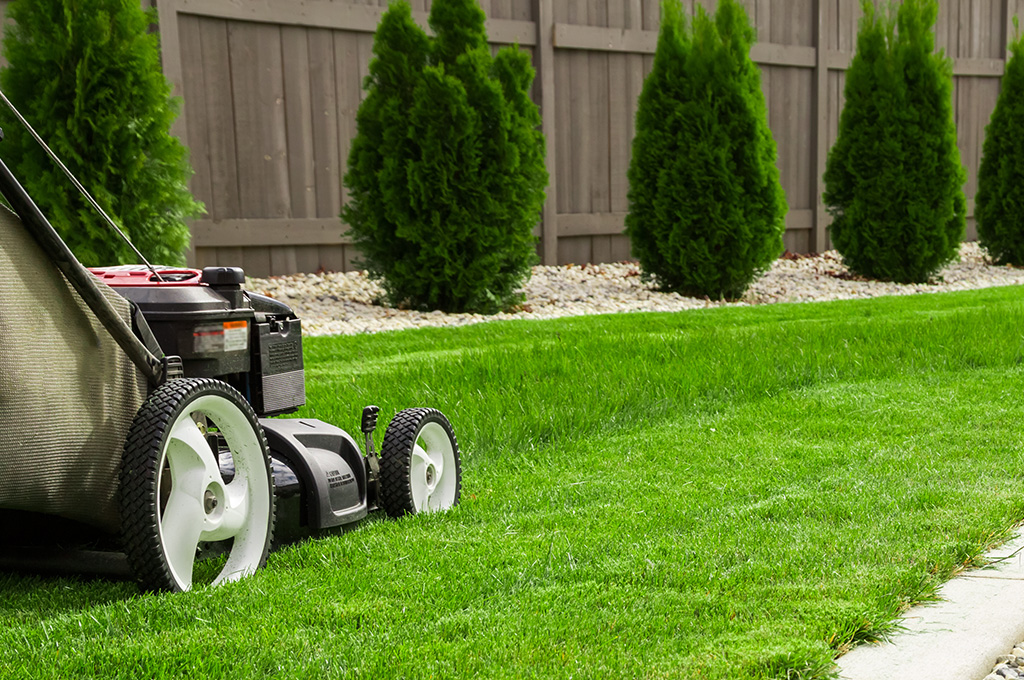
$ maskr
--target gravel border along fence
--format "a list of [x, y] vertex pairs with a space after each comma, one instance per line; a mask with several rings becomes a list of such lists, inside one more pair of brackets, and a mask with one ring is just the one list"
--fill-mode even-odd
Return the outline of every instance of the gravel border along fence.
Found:
[[380, 304], [383, 290], [363, 272], [306, 274], [248, 280], [247, 289], [287, 302], [303, 321], [304, 335], [367, 333], [430, 326], [456, 326], [495, 320], [522, 318], [538, 319], [580, 315], [638, 311], [675, 311], [715, 306], [819, 301], [974, 289], [995, 286], [1024, 284], [1024, 269], [992, 266], [977, 243], [964, 243], [961, 248], [961, 260], [946, 267], [928, 284], [899, 284], [866, 280], [850, 274], [835, 251], [809, 256], [785, 254], [736, 302], [712, 301], [659, 292], [642, 280], [640, 266], [632, 262], [594, 265], [537, 266], [524, 289], [525, 300], [516, 311], [488, 316], [476, 314], [448, 314], [397, 309]]

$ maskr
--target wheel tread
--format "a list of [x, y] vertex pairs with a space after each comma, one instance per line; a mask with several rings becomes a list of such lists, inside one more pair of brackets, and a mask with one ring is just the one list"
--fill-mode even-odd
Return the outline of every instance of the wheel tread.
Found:
[[181, 405], [199, 392], [220, 391], [240, 408], [249, 420], [256, 425], [255, 430], [263, 449], [271, 485], [271, 498], [268, 539], [260, 565], [264, 564], [273, 538], [275, 506], [267, 443], [251, 406], [227, 384], [211, 378], [184, 378], [171, 381], [154, 390], [135, 416], [126, 438], [119, 476], [118, 501], [120, 512], [122, 546], [133, 574], [143, 589], [149, 591], [176, 591], [180, 590], [166, 562], [159, 536], [157, 504], [159, 497], [157, 468], [164, 437], [170, 423], [179, 413]]
[[386, 513], [393, 518], [415, 513], [411, 482], [411, 451], [419, 431], [426, 422], [436, 422], [443, 427], [451, 439], [454, 451], [456, 464], [456, 486], [453, 506], [459, 502], [461, 491], [461, 468], [458, 444], [453, 430], [445, 415], [436, 409], [419, 407], [400, 411], [388, 424], [381, 450], [381, 504]]

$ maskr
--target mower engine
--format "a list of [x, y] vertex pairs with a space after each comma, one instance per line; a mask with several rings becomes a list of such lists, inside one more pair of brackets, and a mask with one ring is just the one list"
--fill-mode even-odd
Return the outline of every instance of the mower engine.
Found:
[[245, 276], [242, 269], [235, 267], [209, 267], [202, 270], [157, 268], [155, 272], [143, 266], [92, 268], [92, 273], [134, 304], [144, 317], [159, 347], [167, 354], [181, 357], [185, 376], [217, 378], [237, 389], [249, 401], [257, 415], [266, 417], [293, 412], [305, 403], [304, 377], [300, 320], [286, 304], [265, 296], [243, 290]]

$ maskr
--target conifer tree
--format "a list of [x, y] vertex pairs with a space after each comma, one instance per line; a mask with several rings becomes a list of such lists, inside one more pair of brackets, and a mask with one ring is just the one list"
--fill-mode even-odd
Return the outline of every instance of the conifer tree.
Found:
[[[5, 30], [4, 51], [10, 65], [0, 73], [0, 83], [8, 97], [148, 259], [163, 264], [182, 264], [190, 235], [184, 220], [202, 211], [186, 187], [191, 171], [187, 151], [168, 131], [178, 112], [178, 102], [170, 97], [171, 87], [161, 73], [158, 37], [149, 30], [156, 17], [132, 0], [15, 0], [6, 11], [14, 23]], [[111, 230], [4, 106], [0, 118], [6, 137], [0, 145], [0, 154], [79, 259], [87, 266], [137, 262], [135, 254]]]
[[539, 112], [528, 96], [534, 73], [527, 56], [514, 47], [503, 48], [493, 59], [488, 48], [483, 12], [476, 0], [433, 0], [429, 21], [436, 37], [431, 39], [414, 24], [407, 2], [393, 2], [383, 17], [374, 41], [374, 56], [366, 86], [368, 93], [357, 115], [358, 134], [354, 140], [345, 181], [351, 196], [342, 213], [372, 275], [381, 278], [390, 302], [429, 310], [496, 312], [512, 304], [536, 257], [533, 229], [539, 218], [547, 180]]
[[1024, 39], [1019, 36], [1008, 46], [1012, 56], [1006, 66], [999, 95], [986, 132], [978, 178], [978, 189], [975, 199], [975, 215], [980, 243], [997, 264], [1024, 265]]
[[862, 0], [864, 13], [858, 34], [857, 51], [846, 76], [845, 106], [841, 114], [838, 139], [829, 154], [825, 175], [825, 202], [833, 220], [831, 227], [832, 242], [852, 271], [871, 278], [901, 282], [923, 282], [957, 256], [965, 225], [966, 201], [962, 188], [967, 176], [960, 162], [951, 102], [952, 82], [951, 62], [942, 53], [935, 54], [933, 28], [938, 12], [937, 0], [907, 0], [897, 9], [890, 5], [888, 13], [878, 12], [870, 0]]
[[742, 6], [735, 0], [721, 0], [713, 18], [698, 6], [690, 28], [679, 0], [663, 0], [661, 26], [653, 68], [644, 84], [638, 108], [636, 132], [629, 175], [629, 213], [625, 222], [633, 251], [647, 275], [653, 275], [661, 288], [695, 296], [739, 298], [753, 280], [781, 253], [786, 205], [776, 165], [776, 147], [769, 129], [758, 67], [748, 56], [756, 35]]

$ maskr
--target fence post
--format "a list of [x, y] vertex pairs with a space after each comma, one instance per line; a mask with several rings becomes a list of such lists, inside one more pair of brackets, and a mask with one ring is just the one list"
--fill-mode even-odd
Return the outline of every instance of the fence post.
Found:
[[533, 0], [533, 13], [537, 28], [537, 45], [534, 61], [540, 84], [540, 107], [542, 118], [542, 129], [546, 145], [546, 167], [549, 178], [542, 214], [541, 239], [542, 263], [546, 265], [556, 265], [558, 257], [558, 245], [556, 128], [554, 49], [554, 23], [553, 0]]

